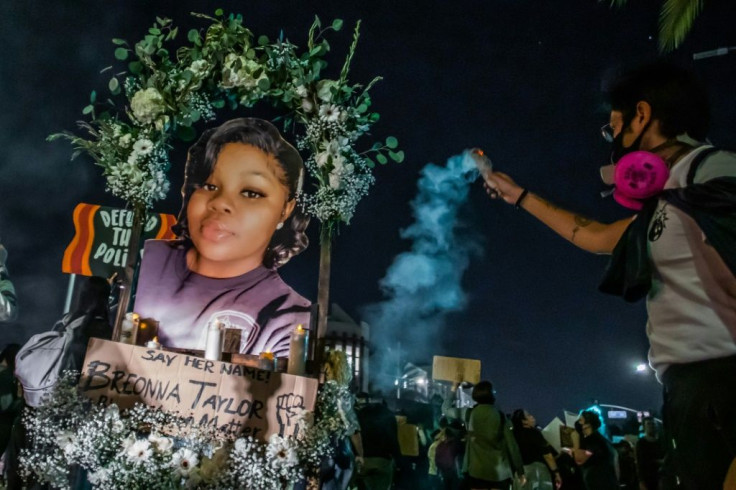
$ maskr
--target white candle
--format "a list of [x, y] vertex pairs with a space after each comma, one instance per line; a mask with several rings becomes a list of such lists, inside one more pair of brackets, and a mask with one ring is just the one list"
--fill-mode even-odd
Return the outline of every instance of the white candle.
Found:
[[305, 374], [307, 352], [308, 336], [308, 331], [303, 328], [301, 324], [291, 333], [287, 374], [301, 375]]
[[146, 342], [145, 347], [151, 349], [159, 349], [161, 348], [161, 344], [157, 341], [157, 337], [153, 337], [155, 338], [151, 340]]
[[125, 344], [136, 345], [137, 339], [137, 335], [140, 322], [140, 318], [138, 314], [133, 312], [128, 312], [125, 316], [121, 324], [120, 342]]
[[204, 355], [205, 359], [219, 361], [221, 358], [224, 341], [224, 325], [220, 320], [216, 319], [209, 324], [207, 332], [205, 351]]

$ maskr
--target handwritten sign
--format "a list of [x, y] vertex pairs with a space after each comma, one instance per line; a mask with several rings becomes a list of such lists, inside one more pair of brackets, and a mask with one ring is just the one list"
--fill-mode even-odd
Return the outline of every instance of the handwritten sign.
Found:
[[261, 370], [247, 366], [208, 360], [185, 354], [145, 348], [93, 338], [89, 343], [80, 381], [81, 391], [94, 402], [106, 404], [115, 403], [122, 409], [131, 407], [138, 401], [186, 417], [191, 417], [194, 423], [212, 425], [240, 435], [249, 435], [265, 441], [274, 433], [284, 436], [295, 435], [297, 416], [301, 411], [314, 409], [318, 383], [316, 379]]
[[481, 378], [481, 364], [480, 360], [458, 358], [439, 356], [434, 356], [433, 361], [432, 376], [434, 380], [457, 381], [461, 380], [475, 384], [479, 382]]
[[[75, 229], [75, 236], [65, 251], [62, 266], [62, 272], [91, 276], [110, 277], [113, 272], [122, 272], [125, 266], [132, 232], [133, 214], [130, 210], [80, 203], [75, 207], [73, 218]], [[147, 218], [143, 231], [143, 239], [171, 239], [175, 237], [170, 227], [177, 221], [173, 215], [150, 213]]]

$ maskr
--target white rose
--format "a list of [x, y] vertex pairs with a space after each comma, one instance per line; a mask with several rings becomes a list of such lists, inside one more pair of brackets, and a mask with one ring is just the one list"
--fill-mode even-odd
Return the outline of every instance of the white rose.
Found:
[[119, 138], [119, 144], [121, 147], [125, 147], [129, 146], [130, 142], [131, 142], [132, 138], [131, 134], [127, 133], [125, 134]]
[[163, 453], [167, 452], [171, 450], [173, 446], [173, 440], [170, 438], [151, 433], [148, 438], [148, 439], [155, 447], [157, 451]]
[[311, 100], [307, 98], [303, 98], [301, 102], [301, 107], [304, 112], [312, 112], [314, 108], [314, 104]]
[[148, 124], [155, 120], [158, 116], [164, 112], [165, 108], [165, 104], [162, 95], [154, 88], [149, 88], [137, 91], [131, 100], [131, 109], [135, 118], [140, 122], [144, 124]]
[[208, 64], [206, 60], [195, 60], [190, 65], [189, 69], [195, 76], [200, 77], [206, 75], [209, 68]]
[[308, 93], [308, 91], [307, 87], [303, 85], [300, 85], [295, 88], [295, 92], [299, 97], [303, 98], [307, 97]]

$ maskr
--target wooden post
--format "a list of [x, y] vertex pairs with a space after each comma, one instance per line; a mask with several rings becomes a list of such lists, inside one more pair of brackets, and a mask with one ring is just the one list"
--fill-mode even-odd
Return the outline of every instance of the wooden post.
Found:
[[318, 363], [322, 362], [324, 347], [324, 339], [326, 334], [327, 326], [327, 320], [329, 305], [329, 294], [331, 263], [331, 254], [332, 236], [329, 224], [322, 223], [320, 233], [320, 258], [318, 288], [318, 314], [316, 347], [315, 358]]

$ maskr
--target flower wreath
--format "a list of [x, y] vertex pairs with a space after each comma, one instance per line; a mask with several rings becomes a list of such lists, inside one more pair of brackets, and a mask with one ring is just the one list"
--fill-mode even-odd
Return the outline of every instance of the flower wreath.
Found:
[[213, 121], [216, 110], [228, 106], [232, 109], [253, 107], [258, 101], [267, 100], [284, 112], [284, 130], [296, 129], [298, 148], [309, 153], [304, 165], [316, 182], [316, 192], [299, 196], [307, 211], [330, 229], [341, 222], [349, 224], [357, 204], [373, 183], [372, 169], [376, 163], [385, 164], [390, 159], [400, 163], [405, 155], [397, 149], [397, 138], [389, 137], [362, 152], [356, 150], [355, 143], [379, 118], [379, 114], [370, 111], [371, 100], [369, 90], [381, 77], [376, 77], [366, 86], [348, 83], [347, 77], [359, 36], [360, 21], [355, 28], [353, 42], [337, 79], [319, 78], [327, 64], [324, 58], [331, 48], [323, 35], [330, 30], [339, 31], [344, 23], [339, 18], [324, 28], [317, 17], [309, 31], [306, 52], [282, 37], [272, 42], [265, 36], [256, 37], [244, 26], [241, 14], [226, 14], [219, 8], [214, 16], [192, 13], [194, 17], [211, 22], [203, 32], [195, 28], [186, 33], [189, 44], [178, 47], [173, 58], [167, 46], [177, 37], [178, 30], [168, 18], [157, 18], [145, 37], [131, 48], [124, 39], [113, 39], [116, 60], [128, 62], [127, 70], [111, 76], [108, 87], [112, 96], [125, 96], [125, 111], [122, 115], [111, 98], [101, 103], [95, 91], [91, 92], [90, 103], [81, 111], [92, 119], [79, 124], [89, 132], [85, 138], [68, 132], [52, 135], [49, 139], [68, 138], [76, 149], [72, 158], [85, 151], [103, 168], [108, 192], [125, 200], [135, 209], [150, 209], [154, 202], [164, 198], [169, 188], [168, 178], [170, 139], [174, 136], [189, 142], [197, 136], [193, 126], [200, 120]]
[[326, 382], [319, 391], [316, 408], [317, 417], [307, 410], [298, 415], [296, 436], [284, 438], [274, 434], [266, 444], [249, 437], [231, 437], [214, 427], [192, 424], [191, 420], [141, 404], [121, 413], [115, 403], [108, 406], [95, 405], [77, 389], [78, 372], [67, 371], [42, 406], [33, 411], [25, 411], [24, 422], [31, 447], [21, 452], [21, 476], [27, 481], [31, 478], [38, 483], [50, 483], [54, 488], [67, 489], [73, 488], [74, 468], [83, 468], [93, 488], [108, 490], [139, 488], [161, 489], [198, 488], [280, 489], [317, 474], [321, 460], [333, 454], [333, 440], [347, 435], [349, 425], [340, 413], [340, 400], [350, 395], [346, 387], [333, 381]]

